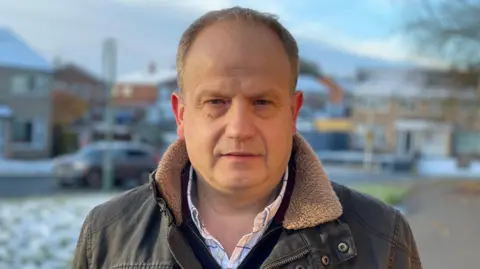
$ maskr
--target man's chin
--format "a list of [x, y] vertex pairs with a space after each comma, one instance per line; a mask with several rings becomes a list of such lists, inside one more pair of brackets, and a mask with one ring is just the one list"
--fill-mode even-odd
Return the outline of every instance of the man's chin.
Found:
[[219, 184], [226, 190], [239, 191], [250, 189], [262, 184], [261, 183], [266, 179], [259, 177], [258, 172], [256, 174], [252, 173], [232, 173], [227, 176], [223, 175], [223, 176], [217, 178]]

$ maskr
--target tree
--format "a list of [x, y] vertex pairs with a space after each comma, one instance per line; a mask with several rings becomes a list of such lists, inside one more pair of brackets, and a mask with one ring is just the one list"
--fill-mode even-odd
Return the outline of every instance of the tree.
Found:
[[312, 61], [304, 59], [300, 59], [299, 68], [299, 73], [303, 75], [309, 75], [315, 77], [319, 77], [323, 74], [322, 73], [320, 69], [317, 64]]
[[53, 120], [55, 125], [59, 125], [63, 126], [68, 125], [72, 123], [76, 120], [82, 117], [85, 113], [87, 109], [87, 105], [85, 101], [78, 97], [73, 94], [66, 91], [52, 91], [53, 113]]
[[321, 70], [318, 65], [311, 61], [304, 59], [300, 59], [299, 68], [299, 74], [304, 75], [308, 75], [316, 78], [319, 83], [327, 87], [329, 94], [329, 102], [336, 104], [344, 102], [344, 94], [343, 90], [340, 85], [334, 82], [334, 80], [326, 76]]
[[437, 0], [433, 1], [427, 0], [407, 0], [404, 5], [404, 12], [402, 27], [414, 53], [420, 54], [438, 59], [448, 63], [454, 67], [479, 69], [480, 65], [480, 0]]

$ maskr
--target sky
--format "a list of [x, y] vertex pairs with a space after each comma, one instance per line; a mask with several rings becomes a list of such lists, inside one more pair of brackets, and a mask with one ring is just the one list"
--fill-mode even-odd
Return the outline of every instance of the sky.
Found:
[[426, 60], [411, 56], [405, 48], [398, 26], [399, 18], [397, 0], [262, 0], [79, 0], [44, 0], [28, 1], [0, 0], [0, 27], [8, 27], [23, 38], [35, 49], [50, 61], [59, 56], [63, 61], [73, 61], [97, 73], [101, 72], [101, 55], [102, 41], [108, 37], [114, 37], [118, 43], [118, 70], [119, 74], [146, 68], [149, 62], [155, 61], [160, 68], [173, 67], [177, 43], [182, 33], [195, 18], [210, 10], [238, 5], [276, 14], [297, 39], [307, 40], [333, 46], [342, 50], [388, 60], [404, 60], [421, 62]]

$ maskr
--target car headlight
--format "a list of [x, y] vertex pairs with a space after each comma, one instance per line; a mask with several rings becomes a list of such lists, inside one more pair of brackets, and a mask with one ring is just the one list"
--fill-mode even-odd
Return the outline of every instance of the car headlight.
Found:
[[81, 171], [87, 170], [88, 166], [85, 162], [76, 161], [78, 162], [74, 162], [72, 166], [74, 170]]

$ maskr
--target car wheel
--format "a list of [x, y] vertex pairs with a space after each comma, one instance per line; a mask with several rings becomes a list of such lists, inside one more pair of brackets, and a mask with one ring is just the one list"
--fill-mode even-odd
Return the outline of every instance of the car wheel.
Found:
[[100, 189], [102, 186], [102, 176], [100, 172], [96, 171], [92, 171], [87, 174], [85, 180], [87, 184], [87, 186], [93, 189]]

